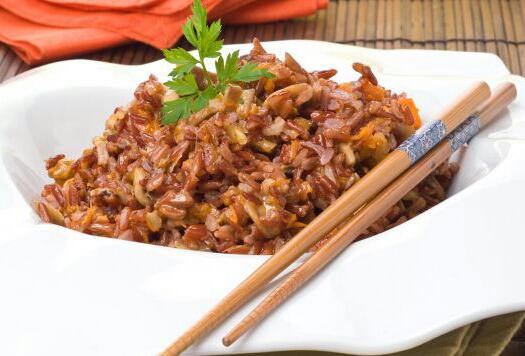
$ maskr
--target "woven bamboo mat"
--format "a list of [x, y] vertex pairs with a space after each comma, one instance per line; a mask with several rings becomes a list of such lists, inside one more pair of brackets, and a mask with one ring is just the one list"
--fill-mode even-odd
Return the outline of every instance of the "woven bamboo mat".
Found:
[[[418, 48], [448, 50], [491, 52], [499, 56], [513, 73], [525, 75], [525, 1], [517, 0], [332, 0], [327, 9], [307, 18], [266, 24], [239, 26], [226, 26], [224, 33], [225, 43], [249, 43], [254, 35], [264, 41], [290, 39], [312, 39], [377, 48]], [[161, 57], [158, 50], [142, 44], [133, 44], [79, 57], [90, 59], [127, 64], [138, 64], [150, 62]], [[10, 49], [0, 43], [0, 82], [12, 77], [29, 69]], [[525, 328], [516, 335], [504, 355], [525, 355]]]
[[[513, 73], [523, 75], [525, 71], [525, 2], [518, 0], [332, 0], [327, 9], [307, 18], [266, 24], [239, 26], [226, 26], [224, 35], [226, 43], [238, 43], [249, 42], [254, 35], [263, 40], [302, 39], [314, 39], [377, 48], [417, 48], [491, 52], [499, 56]], [[151, 47], [135, 44], [83, 56], [82, 58], [129, 64], [140, 64], [160, 58], [159, 52]], [[0, 82], [28, 69], [7, 47], [0, 45]]]

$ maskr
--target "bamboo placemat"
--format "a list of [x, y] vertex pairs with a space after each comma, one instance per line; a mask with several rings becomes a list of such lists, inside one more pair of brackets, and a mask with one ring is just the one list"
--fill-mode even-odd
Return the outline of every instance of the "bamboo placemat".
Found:
[[[332, 0], [327, 9], [307, 18], [266, 24], [238, 26], [225, 26], [225, 43], [239, 43], [250, 42], [254, 35], [263, 40], [304, 39], [312, 39], [377, 48], [418, 48], [450, 50], [491, 52], [499, 56], [513, 73], [523, 75], [525, 71], [525, 2], [518, 0]], [[127, 64], [140, 64], [160, 58], [159, 51], [146, 45], [134, 44], [83, 56], [80, 58], [85, 58]], [[4, 46], [0, 44], [0, 82], [29, 69], [14, 53]]]
[[[518, 0], [332, 0], [327, 9], [307, 18], [265, 24], [238, 26], [225, 26], [224, 35], [225, 43], [249, 43], [254, 35], [264, 41], [291, 39], [313, 39], [376, 48], [417, 48], [449, 50], [491, 52], [499, 56], [513, 73], [521, 75], [525, 74], [525, 2]], [[161, 58], [158, 50], [142, 44], [133, 44], [78, 57], [110, 62], [128, 64], [142, 64]], [[10, 78], [29, 69], [8, 47], [0, 44], [0, 82]], [[525, 329], [521, 330], [509, 345], [504, 355], [525, 355]]]

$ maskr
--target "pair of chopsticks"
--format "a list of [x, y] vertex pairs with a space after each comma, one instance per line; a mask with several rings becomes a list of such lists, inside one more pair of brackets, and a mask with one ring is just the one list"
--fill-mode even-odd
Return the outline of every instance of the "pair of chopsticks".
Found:
[[[271, 258], [255, 271], [167, 349], [162, 354], [167, 355], [178, 355], [193, 343], [214, 328], [227, 317], [246, 302], [264, 286], [311, 247], [316, 242], [347, 219], [357, 210], [391, 183], [427, 152], [460, 125], [479, 106], [489, 98], [491, 92], [485, 82], [478, 82], [440, 115], [440, 119], [434, 121], [420, 130], [395, 150], [293, 238]], [[475, 132], [477, 128], [486, 124], [514, 98], [516, 89], [511, 85], [505, 85], [477, 117], [469, 118], [461, 135], [453, 135], [445, 143], [448, 147], [441, 145], [410, 170], [417, 169], [417, 173], [408, 173], [394, 183], [377, 198], [373, 200], [362, 209], [348, 222], [344, 224], [332, 238], [278, 287], [279, 291], [270, 294], [267, 299], [222, 341], [228, 345], [278, 305], [345, 248], [360, 233], [379, 217], [407, 192], [435, 168], [439, 163], [444, 161], [462, 140], [466, 132]]]
[[362, 209], [357, 213], [332, 236], [326, 244], [295, 270], [278, 286], [248, 315], [223, 338], [223, 344], [228, 347], [247, 331], [261, 320], [331, 261], [359, 236], [361, 232], [365, 230], [385, 213], [391, 207], [451, 156], [459, 147], [468, 141], [483, 127], [492, 121], [497, 115], [502, 110], [516, 98], [516, 87], [510, 83], [505, 83], [496, 89], [493, 95], [481, 108], [478, 115], [471, 116], [459, 127], [437, 146], [373, 199]]

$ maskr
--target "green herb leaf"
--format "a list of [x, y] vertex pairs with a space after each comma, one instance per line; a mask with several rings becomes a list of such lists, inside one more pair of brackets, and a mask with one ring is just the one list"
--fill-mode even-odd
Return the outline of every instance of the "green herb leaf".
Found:
[[191, 100], [187, 100], [191, 97], [187, 97], [185, 98], [183, 97], [178, 99], [166, 102], [164, 105], [162, 110], [164, 115], [163, 116], [161, 123], [165, 125], [170, 124], [177, 122], [180, 118], [188, 117], [190, 114]]
[[175, 79], [171, 81], [166, 82], [165, 85], [174, 90], [181, 96], [184, 96], [196, 94], [199, 90], [195, 77], [191, 74], [186, 74], [183, 78], [179, 79]]
[[183, 33], [185, 37], [192, 46], [196, 48], [199, 46], [199, 42], [192, 22], [189, 18], [186, 23], [182, 26]]
[[164, 49], [163, 52], [165, 58], [168, 62], [176, 64], [176, 68], [170, 73], [170, 76], [178, 78], [188, 73], [195, 67], [198, 62], [189, 52], [182, 48], [175, 48], [173, 49]]
[[171, 63], [177, 64], [177, 65], [189, 63], [197, 64], [198, 61], [192, 56], [189, 52], [182, 48], [176, 48], [172, 49], [166, 49], [162, 50], [163, 53], [166, 60]]
[[202, 31], [206, 28], [207, 20], [207, 15], [206, 10], [200, 1], [197, 0], [193, 2], [192, 8], [192, 12], [191, 21], [198, 33]]
[[[228, 84], [238, 82], [253, 82], [263, 77], [270, 78], [274, 76], [265, 69], [258, 68], [256, 63], [247, 63], [239, 68], [239, 51], [227, 55], [226, 60], [220, 55], [224, 40], [219, 39], [222, 26], [220, 21], [215, 21], [208, 26], [206, 10], [200, 0], [193, 0], [192, 15], [182, 27], [185, 38], [198, 52], [198, 59], [183, 48], [167, 49], [162, 51], [167, 61], [176, 65], [169, 75], [172, 79], [164, 84], [181, 96], [175, 100], [164, 102], [162, 124], [172, 124], [206, 107], [209, 101], [225, 90]], [[208, 85], [205, 89], [199, 88], [194, 74], [192, 70], [198, 65], [203, 69]], [[217, 58], [215, 65], [217, 76], [217, 81], [213, 82], [205, 64], [205, 58]]]
[[244, 82], [252, 82], [257, 80], [262, 77], [268, 78], [272, 78], [273, 76], [267, 69], [263, 68], [257, 68], [257, 64], [249, 62], [243, 65], [233, 77], [233, 81]]
[[222, 27], [220, 21], [215, 21], [208, 27], [207, 27], [202, 31], [200, 39], [199, 55], [203, 58], [215, 58], [221, 55], [219, 52], [223, 44], [223, 40], [218, 40], [220, 33]]
[[208, 105], [209, 101], [218, 95], [219, 92], [217, 91], [215, 87], [211, 86], [208, 86], [204, 91], [200, 91], [198, 95], [195, 99], [191, 108], [193, 112], [196, 112], [201, 110]]
[[228, 54], [225, 62], [222, 56], [215, 62], [216, 71], [219, 82], [224, 82], [231, 81], [233, 77], [234, 77], [238, 70], [237, 66], [238, 66], [239, 51], [237, 50], [232, 53]]

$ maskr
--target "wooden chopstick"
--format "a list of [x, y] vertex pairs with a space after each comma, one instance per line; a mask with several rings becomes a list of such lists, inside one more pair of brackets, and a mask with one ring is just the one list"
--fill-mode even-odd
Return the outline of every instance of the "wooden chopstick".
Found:
[[299, 267], [295, 270], [278, 286], [250, 313], [223, 338], [223, 345], [229, 346], [281, 304], [293, 293], [332, 260], [359, 236], [366, 229], [384, 214], [397, 202], [432, 172], [435, 168], [448, 159], [453, 152], [475, 135], [480, 128], [485, 126], [491, 121], [517, 97], [516, 89], [513, 84], [507, 82], [498, 87], [490, 99], [483, 105], [478, 114], [471, 117], [443, 141], [367, 204], [347, 221], [321, 248]]
[[443, 111], [438, 119], [423, 127], [391, 153], [333, 203], [289, 241], [275, 254], [243, 281], [197, 322], [165, 350], [162, 355], [178, 355], [197, 340], [212, 330], [227, 317], [245, 303], [258, 291], [329, 232], [346, 219], [360, 207], [395, 179], [466, 119], [480, 105], [490, 97], [490, 90], [486, 82], [477, 82], [460, 97]]

